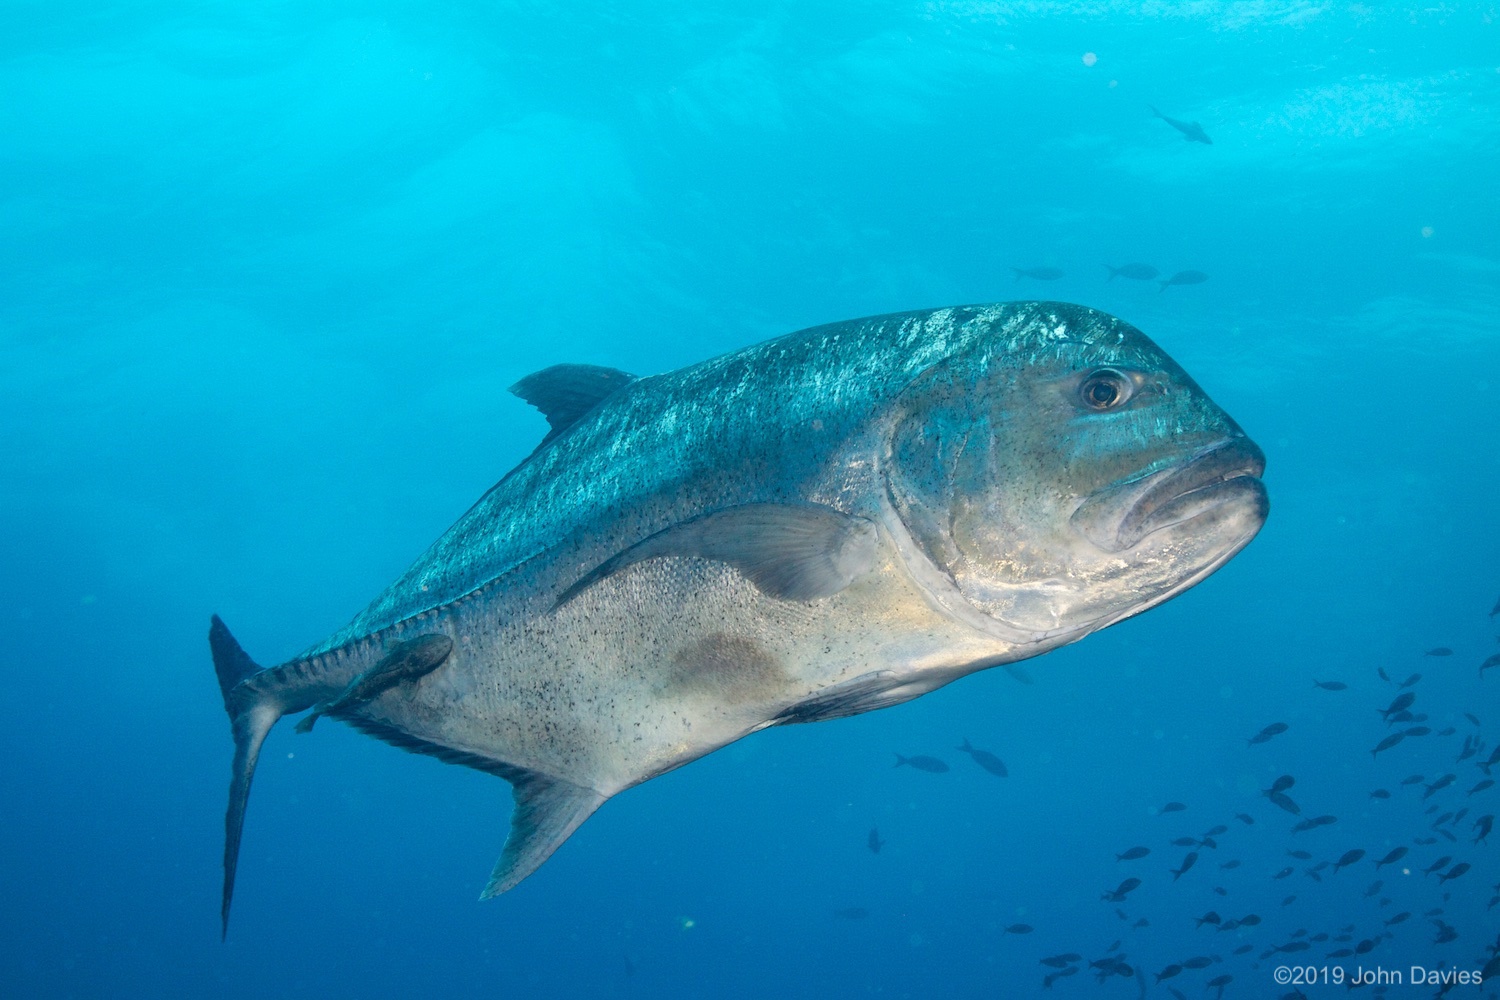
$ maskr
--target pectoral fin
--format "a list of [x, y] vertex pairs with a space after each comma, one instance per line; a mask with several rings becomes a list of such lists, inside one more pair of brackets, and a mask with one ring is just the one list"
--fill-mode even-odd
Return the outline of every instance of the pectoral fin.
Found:
[[874, 566], [879, 534], [873, 521], [813, 503], [759, 503], [732, 507], [699, 516], [663, 530], [606, 560], [560, 594], [554, 608], [560, 607], [594, 584], [637, 563], [657, 557], [690, 556], [725, 562], [735, 567], [763, 592], [780, 599], [804, 601], [835, 595]]
[[772, 724], [781, 725], [823, 721], [856, 715], [901, 703], [917, 696], [921, 692], [902, 690], [901, 682], [894, 671], [882, 670], [869, 673], [829, 687], [782, 711], [772, 720]]
[[480, 898], [489, 899], [509, 890], [531, 874], [606, 800], [604, 796], [593, 790], [534, 772], [515, 769], [517, 773], [509, 778], [513, 786], [514, 809], [511, 820], [511, 829], [501, 855]]

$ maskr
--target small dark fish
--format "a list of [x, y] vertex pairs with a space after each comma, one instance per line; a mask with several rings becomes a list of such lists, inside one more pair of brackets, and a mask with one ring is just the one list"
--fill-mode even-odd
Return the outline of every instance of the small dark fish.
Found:
[[1044, 977], [1043, 985], [1045, 989], [1050, 989], [1052, 984], [1056, 979], [1068, 977], [1076, 974], [1081, 970], [1075, 966], [1071, 966], [1056, 973], [1050, 974]]
[[1359, 942], [1354, 949], [1356, 955], [1361, 955], [1366, 954], [1376, 946], [1378, 941], [1366, 939]]
[[1295, 802], [1287, 796], [1279, 792], [1267, 791], [1265, 794], [1272, 802], [1280, 808], [1295, 815], [1300, 815], [1300, 807]]
[[1247, 740], [1247, 745], [1254, 745], [1264, 743], [1278, 735], [1287, 731], [1289, 727], [1284, 723], [1277, 722], [1266, 726], [1257, 734], [1253, 737]]
[[1311, 872], [1319, 872], [1330, 866], [1330, 862], [1326, 861], [1322, 861], [1309, 870]]
[[966, 736], [961, 746], [957, 748], [960, 752], [968, 753], [976, 764], [990, 773], [1003, 778], [1009, 776], [1004, 762], [994, 754], [988, 751], [972, 747]]
[[1203, 272], [1194, 270], [1186, 270], [1175, 273], [1168, 278], [1158, 282], [1160, 286], [1160, 291], [1164, 291], [1167, 287], [1177, 285], [1194, 285], [1203, 283], [1209, 280], [1209, 276]]
[[1217, 842], [1212, 837], [1206, 836], [1196, 842], [1197, 847], [1210, 849], [1217, 849]]
[[1422, 783], [1426, 779], [1421, 775], [1412, 775], [1402, 780], [1400, 784], [1403, 786], [1408, 786]]
[[1377, 668], [1377, 672], [1381, 679], [1390, 682], [1390, 678], [1389, 677], [1383, 668]]
[[1423, 797], [1424, 801], [1433, 794], [1451, 785], [1456, 779], [1456, 775], [1452, 773], [1445, 775], [1426, 787]]
[[1196, 846], [1197, 840], [1191, 837], [1181, 837], [1172, 841], [1172, 846], [1183, 847], [1189, 847]]
[[1217, 988], [1221, 989], [1233, 981], [1233, 976], [1229, 974], [1224, 974], [1208, 981], [1205, 985], [1209, 988]]
[[1295, 785], [1295, 778], [1290, 775], [1282, 775], [1275, 780], [1270, 787], [1270, 791], [1275, 792], [1284, 792]]
[[1076, 953], [1064, 953], [1039, 960], [1041, 964], [1054, 968], [1062, 968], [1075, 962], [1081, 961], [1082, 956]]
[[1390, 705], [1385, 710], [1377, 710], [1388, 720], [1391, 716], [1409, 708], [1414, 703], [1416, 695], [1412, 692], [1408, 691], [1396, 697]]
[[1002, 932], [1002, 936], [1006, 934], [1026, 935], [1031, 933], [1035, 929], [1030, 925], [1022, 923], [1018, 923], [1007, 926]]
[[1150, 280], [1156, 278], [1159, 273], [1158, 269], [1152, 265], [1141, 263], [1128, 263], [1117, 268], [1109, 265], [1104, 265], [1110, 273], [1107, 279], [1111, 281], [1117, 277], [1121, 277], [1134, 280]]
[[1204, 956], [1198, 956], [1185, 960], [1181, 963], [1183, 968], [1195, 970], [1206, 968], [1212, 964], [1214, 960], [1210, 957]]
[[1172, 964], [1167, 966], [1160, 972], [1156, 974], [1156, 983], [1160, 984], [1163, 980], [1178, 976], [1183, 970], [1183, 965]]
[[1213, 892], [1221, 897], [1225, 897], [1229, 894], [1226, 889], [1222, 887], [1214, 887]]
[[1299, 860], [1311, 860], [1312, 856], [1309, 852], [1302, 850], [1289, 850], [1285, 853], [1289, 856]]
[[1375, 862], [1377, 870], [1387, 864], [1392, 864], [1402, 859], [1408, 852], [1408, 848], [1403, 846], [1394, 848], [1383, 858]]
[[1143, 846], [1138, 846], [1116, 855], [1118, 861], [1136, 860], [1149, 855], [1150, 849]]
[[1450, 942], [1456, 939], [1458, 935], [1455, 929], [1441, 920], [1436, 920], [1432, 922], [1437, 926], [1438, 930], [1437, 935], [1432, 943], [1436, 944], [1442, 944]]
[[1236, 956], [1245, 954], [1253, 950], [1253, 945], [1247, 944], [1238, 947], [1231, 953]]
[[1405, 732], [1398, 732], [1385, 737], [1372, 751], [1372, 758], [1375, 758], [1379, 753], [1394, 747], [1405, 739]]
[[1173, 875], [1175, 881], [1192, 868], [1198, 859], [1198, 854], [1195, 852], [1189, 852], [1185, 856], [1179, 869], [1173, 870], [1169, 870]]
[[1405, 736], [1410, 737], [1421, 737], [1431, 734], [1431, 729], [1426, 726], [1414, 726], [1403, 731]]
[[834, 916], [841, 919], [855, 920], [864, 919], [870, 915], [870, 911], [863, 907], [849, 907], [834, 911]]
[[1477, 739], [1471, 738], [1466, 738], [1464, 746], [1455, 762], [1461, 762], [1477, 755], [1481, 743]]
[[1186, 140], [1211, 145], [1212, 141], [1198, 122], [1186, 122], [1174, 119], [1164, 115], [1153, 106], [1148, 105], [1154, 116], [1164, 121], [1183, 135]]
[[1364, 857], [1366, 852], [1362, 849], [1353, 849], [1346, 852], [1334, 865], [1335, 872], [1343, 868], [1356, 862]]
[[1341, 948], [1327, 953], [1326, 957], [1333, 958], [1339, 958], [1350, 957], [1354, 955], [1354, 950], [1347, 948]]
[[872, 826], [867, 839], [867, 844], [868, 848], [872, 853], [879, 854], [886, 842], [881, 838], [877, 828]]
[[1402, 911], [1384, 922], [1385, 926], [1390, 927], [1404, 922], [1411, 917], [1410, 912]]
[[1489, 614], [1490, 617], [1495, 617], [1500, 614], [1500, 600], [1497, 601], [1495, 605]]
[[1240, 919], [1238, 923], [1242, 926], [1258, 926], [1261, 922], [1261, 918], [1255, 914], [1249, 914]]
[[1167, 813], [1178, 812], [1186, 810], [1186, 805], [1179, 802], [1169, 802], [1161, 808], [1160, 813]]
[[1281, 906], [1284, 907], [1288, 906], [1295, 902], [1297, 898], [1296, 895], [1287, 895], [1282, 901]]
[[1116, 903], [1124, 902], [1128, 893], [1139, 887], [1141, 880], [1137, 878], [1125, 879], [1115, 890], [1107, 891], [1101, 895], [1101, 900]]
[[1413, 713], [1407, 710], [1403, 710], [1391, 716], [1387, 720], [1388, 725], [1393, 725], [1418, 721], [1418, 717]]
[[1240, 925], [1239, 920], [1231, 919], [1222, 922], [1217, 929], [1221, 932], [1236, 930]]
[[895, 767], [909, 765], [915, 769], [931, 773], [942, 773], [947, 772], [951, 769], [945, 762], [932, 756], [918, 755], [907, 757], [897, 753]]
[[1439, 875], [1439, 882], [1441, 883], [1461, 877], [1470, 870], [1470, 865], [1464, 861], [1452, 867], [1447, 873]]
[[1320, 681], [1314, 680], [1315, 687], [1330, 691], [1341, 691], [1346, 690], [1348, 686], [1346, 683], [1337, 681]]
[[1150, 926], [1150, 922], [1147, 918], [1141, 917], [1132, 924], [1132, 929], [1142, 929]]
[[1492, 831], [1494, 819], [1494, 815], [1486, 815], [1481, 817], [1475, 822], [1474, 828], [1478, 832], [1473, 842], [1474, 844], [1487, 844], [1487, 838]]
[[1446, 737], [1456, 733], [1456, 728], [1452, 726], [1449, 726], [1440, 731], [1437, 735]]
[[1255, 821], [1253, 817], [1244, 813], [1236, 813], [1235, 818], [1247, 825], [1255, 825]]
[[1478, 765], [1488, 774], [1490, 769], [1500, 763], [1500, 745], [1496, 745], [1489, 759], [1485, 762]]
[[1426, 651], [1424, 655], [1431, 657], [1445, 657], [1453, 655], [1453, 649], [1446, 647], [1435, 647]]
[[1227, 826], [1222, 825], [1218, 825], [1205, 832], [1204, 837], [1214, 837], [1222, 835], [1228, 832]]
[[1495, 666], [1500, 665], [1500, 653], [1496, 653], [1488, 657], [1480, 666], [1479, 671], [1482, 680], [1484, 671]]
[[1451, 842], [1456, 843], [1457, 839], [1454, 834], [1447, 830], [1437, 830], [1438, 834]]
[[1385, 800], [1390, 798], [1391, 794], [1388, 790], [1382, 789], [1376, 789], [1369, 794], [1369, 798]]
[[1044, 266], [1029, 268], [1011, 268], [1017, 281], [1023, 277], [1044, 281], [1050, 281], [1058, 279], [1064, 276], [1065, 272], [1055, 267]]
[[1226, 870], [1234, 869], [1239, 867], [1241, 863], [1238, 859], [1225, 862], [1220, 865], [1220, 868]]
[[1369, 887], [1364, 894], [1365, 898], [1370, 898], [1378, 895], [1383, 887], [1383, 880], [1376, 880]]
[[1421, 846], [1430, 846], [1436, 843], [1436, 838], [1432, 837], [1421, 837], [1415, 839], [1414, 843]]
[[1412, 686], [1421, 681], [1423, 675], [1419, 673], [1414, 673], [1408, 677], [1405, 681], [1398, 685], [1398, 689], [1404, 689]]
[[1480, 720], [1477, 717], [1470, 713], [1464, 712], [1464, 717], [1477, 727], [1481, 726]]
[[1122, 909], [1116, 908], [1115, 913], [1120, 920], [1128, 922], [1129, 918], [1128, 914], [1124, 911]]
[[1293, 874], [1295, 869], [1291, 867], [1286, 867], [1271, 877], [1274, 880], [1278, 880], [1283, 879]]
[[1321, 883], [1322, 879], [1316, 870], [1312, 869], [1308, 869], [1305, 873], [1307, 876], [1317, 882]]

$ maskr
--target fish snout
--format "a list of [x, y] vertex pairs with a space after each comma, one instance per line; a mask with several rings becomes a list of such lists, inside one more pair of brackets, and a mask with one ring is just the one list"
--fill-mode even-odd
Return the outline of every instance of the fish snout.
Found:
[[1198, 451], [1181, 464], [1103, 489], [1084, 501], [1072, 517], [1072, 525], [1086, 538], [1105, 551], [1122, 552], [1137, 546], [1150, 535], [1203, 519], [1206, 523], [1214, 513], [1225, 513], [1232, 504], [1257, 532], [1269, 514], [1269, 499], [1262, 479], [1266, 463], [1263, 451], [1250, 439], [1238, 434]]

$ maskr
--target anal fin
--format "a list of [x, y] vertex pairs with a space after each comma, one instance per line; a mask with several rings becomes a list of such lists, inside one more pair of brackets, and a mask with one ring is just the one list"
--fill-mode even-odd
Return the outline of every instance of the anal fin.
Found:
[[489, 899], [509, 890], [531, 874], [605, 801], [606, 797], [594, 790], [535, 772], [516, 769], [519, 773], [509, 777], [513, 786], [514, 809], [511, 819], [511, 829], [499, 859], [480, 898]]

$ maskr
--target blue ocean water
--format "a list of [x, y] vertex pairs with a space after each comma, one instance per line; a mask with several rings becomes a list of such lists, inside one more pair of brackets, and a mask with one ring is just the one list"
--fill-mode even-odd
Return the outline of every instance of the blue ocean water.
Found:
[[[1500, 669], [1480, 674], [1500, 630], [1500, 420], [1500, 37], [1494, 4], [1162, 3], [119, 4], [11, 1], [0, 10], [0, 607], [5, 625], [0, 770], [0, 995], [20, 997], [1027, 996], [1043, 990], [1044, 957], [1077, 952], [1084, 971], [1051, 984], [1053, 996], [1208, 996], [1281, 997], [1277, 967], [1480, 970], [1496, 951], [1500, 862], [1473, 825], [1500, 803], [1477, 766], [1500, 740]], [[494, 777], [406, 754], [328, 721], [309, 737], [278, 727], [261, 759], [227, 943], [218, 940], [219, 869], [231, 742], [203, 636], [216, 611], [261, 663], [280, 662], [341, 626], [538, 441], [544, 421], [505, 389], [529, 371], [569, 360], [657, 373], [819, 322], [949, 304], [1038, 298], [1081, 302], [1125, 318], [1161, 344], [1266, 450], [1273, 515], [1259, 539], [1215, 576], [1171, 603], [1027, 665], [1033, 684], [990, 670], [894, 710], [758, 735], [611, 800], [532, 878], [496, 902], [473, 902], [506, 834], [509, 788]], [[1128, 261], [1210, 276], [1194, 286], [1106, 277]], [[1418, 672], [1413, 720], [1390, 728], [1378, 714]], [[965, 737], [1005, 759], [1010, 777], [991, 776], [954, 749]], [[954, 766], [946, 775], [892, 767], [893, 753], [938, 755]], [[1222, 825], [1193, 870], [1174, 880], [1188, 838]], [[1295, 775], [1296, 818], [1261, 794], [1282, 774]], [[1382, 736], [1418, 724], [1431, 730], [1371, 759]], [[1442, 855], [1471, 868], [1444, 884], [1422, 872]], [[1113, 955], [1144, 974], [1097, 977], [1087, 964]], [[1194, 924], [1207, 911], [1261, 922], [1227, 931]], [[1212, 144], [1190, 141], [1150, 109], [1203, 127]], [[1118, 906], [1099, 897], [1129, 876], [1143, 884]], [[1155, 983], [1157, 973], [1196, 955], [1212, 961]], [[1451, 997], [1497, 996], [1496, 984], [1462, 984]], [[1320, 814], [1338, 822], [1294, 835], [1295, 821]], [[1256, 746], [1246, 740], [1276, 721], [1289, 729]], [[1357, 848], [1361, 861], [1306, 873]]]

